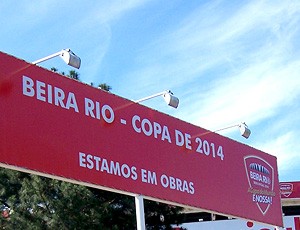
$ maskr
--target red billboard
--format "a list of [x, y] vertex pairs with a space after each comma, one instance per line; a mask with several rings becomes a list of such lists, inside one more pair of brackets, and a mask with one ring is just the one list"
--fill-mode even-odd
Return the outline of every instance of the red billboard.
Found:
[[0, 162], [2, 167], [14, 167], [20, 170], [32, 172], [127, 194], [142, 194], [147, 198], [232, 216], [278, 226], [282, 226], [282, 216], [276, 158], [261, 151], [188, 123], [107, 92], [92, 87], [0, 52]]
[[300, 199], [300, 182], [298, 181], [296, 182], [280, 182], [280, 186], [281, 198], [285, 199], [285, 198], [289, 199], [296, 198]]

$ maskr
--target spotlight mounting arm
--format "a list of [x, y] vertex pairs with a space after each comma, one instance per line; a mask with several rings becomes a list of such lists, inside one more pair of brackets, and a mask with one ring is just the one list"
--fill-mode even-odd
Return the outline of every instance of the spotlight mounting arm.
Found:
[[238, 127], [242, 136], [247, 139], [248, 139], [251, 133], [251, 131], [248, 127], [245, 122], [241, 122], [241, 123], [233, 125], [223, 128], [213, 131], [214, 132], [216, 132], [228, 129], [235, 127]]
[[146, 97], [142, 98], [133, 102], [138, 103], [160, 96], [163, 96], [165, 100], [165, 101], [168, 105], [172, 107], [177, 108], [179, 103], [179, 99], [177, 97], [173, 96], [173, 92], [172, 94], [171, 90], [165, 90], [165, 91]]
[[63, 59], [65, 63], [75, 68], [79, 69], [80, 67], [81, 61], [79, 57], [73, 52], [69, 49], [64, 49], [60, 51], [45, 57], [40, 59], [33, 62], [31, 63], [34, 64], [38, 64], [42, 62], [46, 61], [55, 57], [59, 56]]

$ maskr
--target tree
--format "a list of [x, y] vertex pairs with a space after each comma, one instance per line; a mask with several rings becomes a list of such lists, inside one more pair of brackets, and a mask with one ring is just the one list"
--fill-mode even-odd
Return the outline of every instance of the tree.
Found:
[[[132, 228], [133, 222], [127, 217], [133, 213], [127, 211], [132, 209], [131, 204], [128, 204], [127, 199], [122, 199], [116, 194], [65, 182], [34, 175], [19, 172], [6, 169], [0, 169], [1, 197], [3, 211], [9, 209], [9, 216], [0, 218], [0, 224], [1, 228], [10, 229], [122, 229], [122, 225]], [[119, 217], [123, 217], [122, 219], [118, 220]], [[114, 224], [110, 223], [113, 219]]]
[[[60, 72], [60, 74], [65, 75], [68, 77], [76, 80], [79, 80], [79, 75], [80, 75], [77, 71], [73, 70], [69, 70], [69, 73], [66, 75], [65, 72], [61, 71], [63, 72]], [[51, 71], [56, 72], [57, 74], [58, 70], [58, 69], [54, 67], [51, 67]]]
[[[3, 229], [114, 229], [135, 229], [136, 227], [134, 198], [132, 197], [74, 184], [11, 170], [0, 168], [0, 198], [2, 202], [2, 210], [9, 210], [9, 215], [5, 217], [0, 218], [0, 227]], [[175, 223], [178, 212], [180, 208], [159, 203], [145, 200], [145, 213], [147, 229], [171, 229], [170, 224]], [[162, 221], [162, 215], [164, 220]]]
[[52, 66], [50, 70], [54, 72], [57, 72], [59, 70], [57, 68], [53, 67]]
[[78, 72], [74, 70], [70, 70], [68, 74], [66, 75], [69, 77], [76, 80], [79, 80], [79, 73]]
[[170, 230], [172, 229], [171, 225], [174, 224], [178, 224], [182, 223], [183, 219], [182, 215], [178, 214], [184, 209], [179, 207], [162, 203], [146, 200], [144, 200], [145, 212], [145, 216], [146, 228], [150, 230], [158, 230], [162, 229], [166, 230]]
[[[66, 76], [76, 80], [80, 80], [79, 77], [80, 74], [77, 71], [73, 70], [69, 70], [69, 72]], [[102, 83], [98, 85], [98, 88], [106, 91], [110, 91], [112, 88], [111, 86], [105, 83]], [[53, 68], [52, 66], [51, 71], [56, 72], [58, 72], [58, 69], [54, 67]], [[65, 75], [65, 72], [61, 72], [62, 75]], [[94, 86], [94, 83], [89, 84], [92, 86]]]
[[105, 83], [101, 83], [103, 84], [99, 84], [98, 88], [99, 88], [106, 91], [109, 91], [113, 88]]

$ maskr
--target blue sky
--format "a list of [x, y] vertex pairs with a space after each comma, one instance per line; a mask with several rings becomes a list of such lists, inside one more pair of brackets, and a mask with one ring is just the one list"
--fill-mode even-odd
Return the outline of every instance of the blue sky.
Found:
[[[195, 1], [173, 0], [167, 1], [145, 0], [111, 1], [47, 0], [42, 1], [26, 0], [1, 0], [0, 5], [1, 34], [0, 39], [1, 51], [29, 61], [33, 61], [66, 48], [70, 48], [82, 59], [82, 65], [79, 71], [81, 82], [106, 83], [110, 85], [114, 94], [130, 99], [135, 100], [169, 89], [181, 100], [177, 110], [166, 106], [161, 98], [156, 98], [143, 104], [152, 108], [204, 128], [214, 130], [245, 121], [253, 132], [249, 139], [243, 139], [235, 128], [220, 132], [221, 134], [276, 156], [278, 160], [279, 174], [280, 181], [300, 181], [300, 146], [298, 138], [300, 134], [300, 46], [300, 0], [257, 0], [245, 1], [239, 0]], [[41, 64], [47, 68], [56, 67], [61, 71], [67, 72], [70, 68], [58, 58]]]

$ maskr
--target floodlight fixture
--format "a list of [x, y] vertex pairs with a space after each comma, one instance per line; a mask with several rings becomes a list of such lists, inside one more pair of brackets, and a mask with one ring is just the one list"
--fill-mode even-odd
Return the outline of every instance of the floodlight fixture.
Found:
[[173, 95], [173, 93], [169, 90], [165, 90], [165, 91], [149, 96], [135, 101], [135, 103], [139, 103], [144, 101], [147, 100], [154, 98], [154, 97], [163, 96], [164, 99], [166, 103], [170, 106], [174, 108], [177, 108], [179, 104], [179, 99]]
[[248, 127], [245, 122], [241, 122], [241, 123], [233, 125], [223, 128], [213, 131], [214, 132], [216, 132], [224, 130], [235, 127], [238, 127], [241, 135], [242, 136], [247, 139], [248, 139], [251, 133], [250, 129]]
[[32, 64], [37, 64], [46, 61], [55, 57], [60, 56], [66, 64], [67, 64], [73, 67], [78, 69], [80, 68], [81, 60], [76, 54], [69, 49], [64, 49], [58, 52], [48, 56], [40, 59], [36, 61], [32, 62]]

